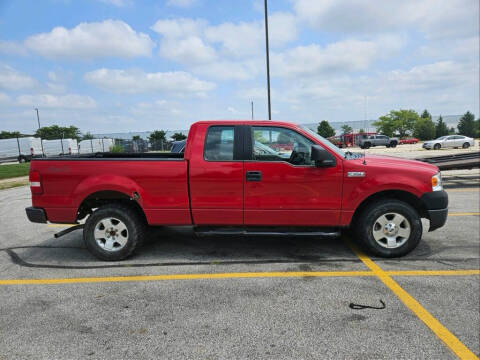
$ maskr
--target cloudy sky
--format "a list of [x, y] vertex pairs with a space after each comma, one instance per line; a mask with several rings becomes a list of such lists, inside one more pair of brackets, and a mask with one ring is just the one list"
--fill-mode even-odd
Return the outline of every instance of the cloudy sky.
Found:
[[[255, 119], [267, 118], [263, 0], [4, 0], [0, 0], [0, 130], [18, 130], [31, 133], [36, 127], [35, 107], [39, 107], [42, 125], [76, 125], [84, 132], [142, 131], [156, 129], [185, 129], [194, 121], [202, 119], [246, 119], [250, 117], [250, 101], [254, 101]], [[479, 0], [269, 0], [273, 119], [304, 123], [315, 122], [324, 119], [331, 121], [357, 120], [376, 118], [392, 109], [411, 108], [420, 111], [426, 108], [434, 115], [460, 114], [468, 110], [479, 114]]]

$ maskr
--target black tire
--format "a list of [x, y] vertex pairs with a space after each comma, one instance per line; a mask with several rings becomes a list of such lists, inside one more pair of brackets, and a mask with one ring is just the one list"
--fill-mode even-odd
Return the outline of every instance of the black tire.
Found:
[[365, 143], [364, 145], [364, 149], [369, 149], [371, 145], [370, 143]]
[[390, 144], [388, 144], [387, 143], [386, 148], [390, 148]]
[[26, 157], [22, 156], [21, 155], [18, 159], [18, 162], [21, 163], [26, 163], [27, 161]]
[[[119, 203], [113, 203], [102, 206], [91, 214], [86, 220], [83, 232], [83, 237], [87, 248], [93, 255], [102, 260], [111, 261], [123, 260], [130, 256], [143, 242], [146, 231], [146, 224], [144, 219], [137, 210], [130, 206]], [[112, 218], [117, 219], [124, 223], [126, 227], [128, 239], [121, 249], [112, 251], [107, 250], [101, 247], [97, 242], [94, 235], [95, 227], [104, 219]]]
[[439, 150], [441, 147], [441, 145], [439, 144], [435, 144], [433, 148], [435, 150]]
[[395, 148], [397, 145], [398, 144], [394, 141], [393, 140], [390, 144], [390, 147]]
[[462, 145], [463, 150], [464, 149], [466, 149], [470, 147], [470, 143], [466, 142]]
[[[375, 255], [386, 258], [398, 257], [406, 255], [414, 249], [419, 243], [421, 239], [423, 230], [421, 219], [416, 210], [407, 203], [394, 199], [385, 199], [373, 203], [366, 207], [355, 221], [354, 229], [359, 242], [364, 248]], [[373, 235], [373, 230], [375, 223], [382, 215], [392, 213], [401, 214], [408, 222], [410, 226], [410, 234], [407, 240], [401, 246], [394, 248], [388, 248], [384, 247], [377, 242]]]

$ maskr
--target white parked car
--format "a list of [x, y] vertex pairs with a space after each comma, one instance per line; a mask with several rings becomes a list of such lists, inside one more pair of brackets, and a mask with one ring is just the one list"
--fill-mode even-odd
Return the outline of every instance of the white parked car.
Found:
[[438, 150], [442, 148], [463, 148], [465, 149], [471, 147], [469, 146], [474, 146], [474, 139], [472, 138], [460, 135], [449, 135], [443, 136], [438, 138], [434, 140], [427, 141], [423, 144], [423, 148], [429, 150], [431, 149]]
[[40, 138], [30, 137], [21, 137], [17, 139], [17, 138], [4, 139], [0, 140], [0, 162], [12, 161], [16, 160], [20, 162], [25, 162], [30, 161], [32, 157], [38, 156], [42, 156], [42, 151], [41, 142]]

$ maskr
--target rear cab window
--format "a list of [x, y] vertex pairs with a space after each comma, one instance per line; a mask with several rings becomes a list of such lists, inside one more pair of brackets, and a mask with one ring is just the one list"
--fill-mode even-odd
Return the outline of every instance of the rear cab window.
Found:
[[204, 147], [204, 159], [208, 161], [230, 161], [234, 160], [235, 131], [234, 126], [212, 126], [208, 128], [207, 133], [205, 140]]

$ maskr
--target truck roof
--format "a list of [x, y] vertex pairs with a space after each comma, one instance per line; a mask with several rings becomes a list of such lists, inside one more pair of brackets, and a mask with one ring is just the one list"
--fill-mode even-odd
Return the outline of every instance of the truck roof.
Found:
[[297, 123], [288, 122], [284, 121], [264, 120], [203, 120], [193, 123], [192, 126], [198, 124], [216, 124], [239, 125], [255, 125], [270, 126], [281, 125], [298, 126]]

